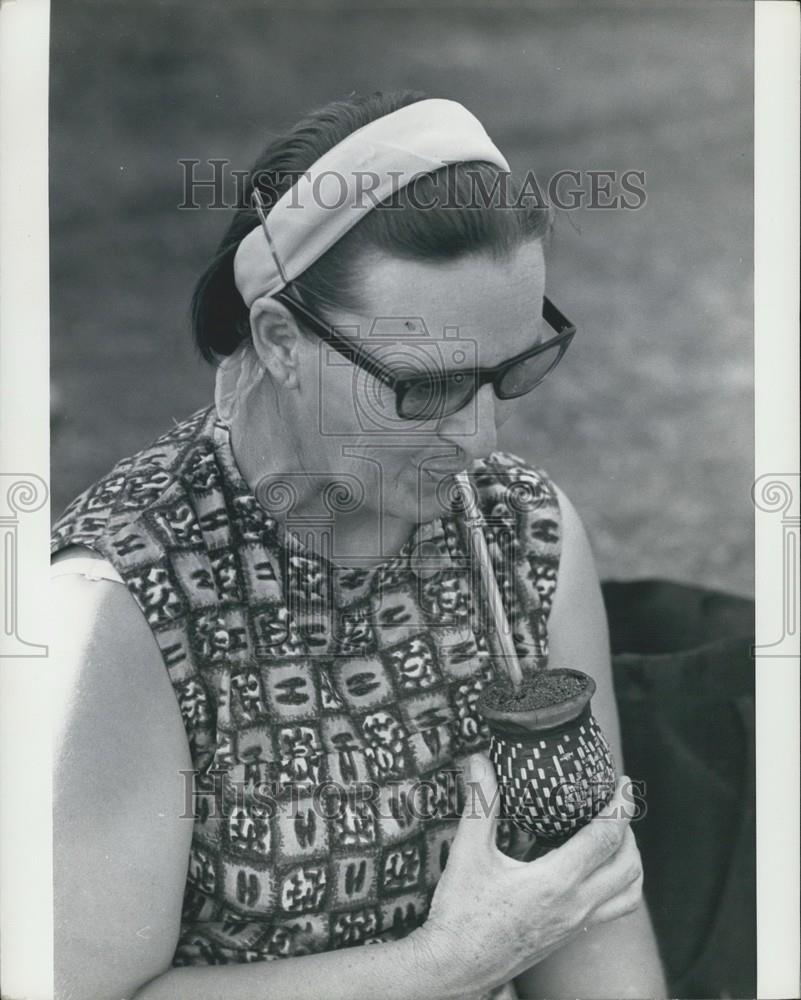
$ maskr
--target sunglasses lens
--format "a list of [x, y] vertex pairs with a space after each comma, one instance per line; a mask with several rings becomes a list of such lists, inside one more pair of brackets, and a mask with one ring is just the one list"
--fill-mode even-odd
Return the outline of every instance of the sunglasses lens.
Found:
[[559, 345], [554, 345], [551, 349], [543, 351], [529, 358], [519, 361], [504, 371], [497, 384], [498, 395], [502, 398], [510, 398], [522, 395], [532, 390], [552, 369], [560, 359], [562, 352]]
[[422, 420], [436, 419], [452, 414], [467, 404], [475, 390], [475, 378], [472, 374], [459, 372], [449, 376], [446, 380], [419, 378], [411, 382], [403, 396], [401, 406], [401, 414], [405, 419]]
[[468, 372], [461, 372], [451, 375], [446, 381], [446, 397], [442, 415], [445, 416], [456, 412], [467, 404], [476, 392], [476, 375]]
[[431, 419], [441, 406], [441, 392], [437, 392], [437, 384], [430, 380], [421, 378], [410, 383], [402, 398], [401, 409], [401, 414], [405, 419], [420, 420]]

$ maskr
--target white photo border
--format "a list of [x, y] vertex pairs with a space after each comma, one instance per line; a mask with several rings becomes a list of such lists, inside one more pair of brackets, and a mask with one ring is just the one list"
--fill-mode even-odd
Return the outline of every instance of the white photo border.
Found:
[[799, 500], [799, 113], [798, 68], [801, 16], [799, 4], [782, 0], [755, 3], [755, 190], [754, 213], [755, 482], [756, 670], [757, 928], [757, 996], [775, 998], [801, 995], [799, 988], [799, 730]]
[[[49, 406], [48, 60], [49, 56], [49, 3], [45, 0], [0, 0], [0, 460], [1, 612], [5, 614], [0, 643], [0, 995], [31, 1000], [52, 997], [51, 727], [47, 699], [55, 668], [48, 656]], [[757, 802], [757, 915], [758, 997], [799, 996], [799, 644], [797, 606], [799, 583], [799, 133], [798, 59], [801, 36], [801, 9], [793, 0], [763, 0], [755, 5], [755, 431]]]

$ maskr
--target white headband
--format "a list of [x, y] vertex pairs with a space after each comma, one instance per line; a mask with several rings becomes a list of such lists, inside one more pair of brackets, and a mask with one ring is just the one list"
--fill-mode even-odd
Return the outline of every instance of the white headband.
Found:
[[509, 166], [476, 117], [458, 102], [442, 99], [427, 99], [401, 108], [358, 129], [319, 158], [271, 208], [265, 225], [254, 229], [241, 241], [234, 258], [235, 283], [248, 308], [262, 295], [271, 295], [299, 276], [379, 203], [417, 178], [449, 164], [468, 161], [488, 161], [509, 172]]

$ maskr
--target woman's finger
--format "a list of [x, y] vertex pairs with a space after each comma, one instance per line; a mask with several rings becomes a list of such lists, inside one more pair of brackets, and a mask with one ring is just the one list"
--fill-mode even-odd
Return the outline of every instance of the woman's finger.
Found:
[[587, 925], [611, 921], [636, 911], [643, 903], [642, 888], [642, 875], [622, 892], [612, 898], [605, 901], [588, 914], [586, 921]]
[[615, 855], [590, 873], [578, 888], [578, 896], [586, 906], [592, 909], [622, 893], [642, 878], [642, 867], [641, 860], [634, 836], [630, 828], [626, 828], [621, 844]]
[[612, 799], [591, 822], [577, 832], [565, 844], [548, 854], [542, 861], [559, 869], [562, 877], [575, 885], [583, 881], [594, 871], [614, 856], [620, 848], [631, 818], [629, 809], [623, 795], [623, 789], [630, 779], [624, 776], [618, 780]]
[[477, 753], [468, 758], [464, 768], [465, 784], [465, 804], [454, 841], [453, 847], [457, 849], [457, 843], [480, 845], [482, 847], [494, 847], [499, 813], [500, 791], [498, 787], [493, 765], [484, 754]]

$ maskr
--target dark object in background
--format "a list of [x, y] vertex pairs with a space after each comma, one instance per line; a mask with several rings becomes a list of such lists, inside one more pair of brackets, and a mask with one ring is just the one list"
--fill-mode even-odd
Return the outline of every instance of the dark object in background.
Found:
[[615, 687], [620, 714], [626, 770], [630, 778], [645, 782], [646, 815], [634, 824], [646, 874], [645, 889], [668, 979], [669, 995], [683, 998], [748, 997], [756, 996], [756, 922], [754, 664], [750, 649], [754, 641], [754, 601], [731, 595], [656, 579], [621, 583], [606, 581], [602, 585], [610, 627]]

